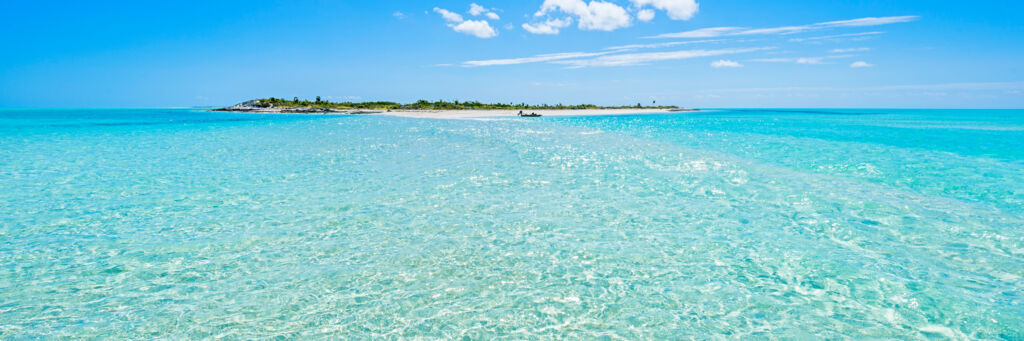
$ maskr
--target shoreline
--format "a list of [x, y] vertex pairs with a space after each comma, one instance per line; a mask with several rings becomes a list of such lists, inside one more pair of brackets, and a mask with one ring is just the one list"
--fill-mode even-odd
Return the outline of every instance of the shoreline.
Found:
[[[467, 119], [490, 118], [514, 118], [518, 117], [519, 110], [399, 110], [380, 113], [379, 115], [413, 118], [440, 119]], [[667, 109], [552, 109], [547, 110], [523, 110], [524, 113], [535, 113], [547, 117], [592, 116], [605, 116], [635, 114], [668, 114], [689, 112], [693, 111], [683, 111]]]
[[[228, 107], [210, 110], [214, 112], [227, 112], [273, 114], [340, 115], [368, 115], [375, 114], [398, 117], [440, 119], [458, 119], [553, 116], [557, 117], [572, 116], [596, 116], [642, 114], [659, 114], [700, 111], [696, 109], [673, 107], [643, 107], [639, 104], [635, 107], [602, 108], [591, 105], [563, 106], [559, 104], [559, 108], [533, 109], [512, 108], [513, 105], [496, 104], [488, 105], [477, 102], [463, 102], [461, 108], [458, 101], [452, 102], [438, 101], [434, 103], [421, 100], [413, 104], [405, 105], [393, 102], [336, 103], [322, 102], [318, 96], [314, 106], [312, 102], [298, 100], [288, 101], [276, 98], [251, 100]], [[386, 109], [349, 108], [358, 106], [384, 108]], [[474, 109], [472, 108], [487, 107], [505, 109]], [[450, 109], [411, 109], [413, 108], [452, 108]], [[520, 116], [520, 113], [533, 116]], [[520, 107], [528, 107], [524, 104]]]
[[269, 108], [247, 107], [236, 107], [221, 108], [210, 110], [208, 112], [221, 112], [244, 113], [269, 114], [287, 114], [310, 115], [356, 115], [377, 114], [385, 112], [380, 110], [357, 109], [345, 110], [322, 108], [307, 108], [303, 107], [297, 108]]
[[[514, 118], [518, 117], [519, 110], [392, 110], [388, 111], [372, 110], [325, 110], [313, 112], [307, 111], [294, 111], [275, 109], [241, 109], [224, 108], [211, 111], [218, 112], [226, 112], [260, 114], [316, 115], [374, 115], [398, 117], [429, 119], [469, 119], [492, 118]], [[605, 116], [639, 114], [674, 114], [696, 112], [700, 110], [692, 109], [651, 109], [647, 108], [633, 109], [623, 108], [625, 109], [558, 109], [536, 110], [523, 110], [524, 113], [536, 113], [546, 117], [595, 116]]]

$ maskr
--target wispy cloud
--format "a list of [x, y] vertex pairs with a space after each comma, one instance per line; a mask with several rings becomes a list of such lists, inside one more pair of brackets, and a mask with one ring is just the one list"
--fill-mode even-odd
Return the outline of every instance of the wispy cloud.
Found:
[[518, 58], [469, 61], [462, 63], [463, 66], [472, 67], [526, 64], [531, 63], [548, 62], [569, 59], [591, 57], [605, 55], [612, 52], [597, 52], [593, 53], [583, 52], [570, 52], [568, 53], [544, 54], [530, 57]]
[[830, 28], [851, 27], [862, 27], [886, 25], [891, 24], [909, 22], [917, 20], [919, 16], [892, 16], [890, 17], [870, 17], [846, 20], [824, 22], [807, 25], [775, 27], [771, 28], [760, 28], [754, 29], [735, 27], [721, 27], [707, 28], [683, 32], [662, 34], [647, 38], [701, 38], [725, 36], [766, 35], [786, 35], [826, 29]]
[[712, 28], [705, 28], [684, 32], [665, 34], [649, 37], [644, 38], [708, 38], [729, 35], [734, 32], [745, 29], [741, 27], [716, 27]]
[[749, 61], [755, 62], [778, 63], [791, 63], [813, 65], [828, 64], [827, 60], [849, 58], [854, 57], [851, 55], [834, 55], [832, 56], [808, 57], [797, 57], [765, 58], [753, 59]]
[[817, 24], [815, 25], [826, 27], [860, 27], [886, 25], [889, 24], [910, 22], [919, 19], [919, 16], [892, 16], [888, 17], [870, 17], [855, 19], [838, 21], [834, 21]]
[[816, 37], [798, 38], [793, 38], [789, 40], [792, 42], [802, 42], [825, 41], [838, 41], [852, 39], [866, 39], [872, 36], [884, 34], [884, 32], [878, 31], [874, 31], [870, 32], [865, 32], [844, 34], [821, 36]]
[[646, 64], [652, 62], [695, 58], [746, 53], [770, 49], [769, 47], [761, 47], [757, 48], [729, 49], [707, 50], [689, 50], [666, 52], [658, 52], [626, 54], [606, 55], [588, 59], [566, 60], [557, 61], [553, 63], [568, 65], [571, 68], [598, 67], [629, 66]]
[[616, 46], [605, 48], [605, 50], [626, 50], [645, 49], [660, 48], [676, 46], [683, 45], [687, 45], [705, 43], [722, 42], [728, 40], [718, 39], [713, 40], [696, 40], [692, 41], [670, 42], [665, 43], [645, 44], [637, 44]]
[[743, 65], [735, 61], [729, 60], [719, 60], [714, 62], [713, 63], [712, 61], [711, 66], [715, 68], [735, 68], [742, 67]]
[[859, 48], [840, 48], [834, 49], [829, 52], [834, 53], [844, 53], [863, 52], [870, 51], [871, 49], [872, 48], [861, 47]]
[[874, 66], [873, 64], [868, 63], [864, 61], [855, 61], [857, 62], [853, 62], [850, 66], [852, 68], [866, 68]]
[[813, 65], [820, 64], [824, 64], [825, 57], [801, 57], [797, 58], [762, 58], [749, 60], [753, 62], [776, 63], [787, 63], [806, 64]]
[[403, 13], [399, 11], [397, 11], [393, 13], [393, 15], [395, 18], [402, 19], [406, 18], [406, 15]]
[[755, 48], [742, 48], [707, 50], [689, 50], [666, 52], [638, 53], [622, 54], [622, 50], [598, 52], [575, 52], [537, 55], [531, 57], [483, 60], [467, 61], [460, 64], [465, 67], [475, 67], [524, 64], [535, 63], [549, 63], [565, 65], [571, 68], [598, 67], [624, 66], [639, 65], [659, 61], [675, 60], [745, 53], [773, 49], [773, 47], [759, 47]]
[[439, 14], [447, 21], [456, 23], [460, 23], [464, 21], [464, 18], [460, 14], [449, 11], [441, 8], [435, 7], [433, 10], [434, 12]]
[[819, 64], [823, 64], [824, 57], [815, 57], [807, 58], [809, 57], [805, 57], [803, 58], [797, 58], [796, 63], [799, 64], [812, 64], [814, 65]]

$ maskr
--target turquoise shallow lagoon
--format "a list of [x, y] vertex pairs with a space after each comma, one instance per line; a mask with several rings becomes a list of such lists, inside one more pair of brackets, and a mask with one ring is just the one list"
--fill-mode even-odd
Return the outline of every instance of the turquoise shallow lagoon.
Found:
[[722, 110], [675, 115], [473, 120], [427, 120], [372, 116], [285, 116], [209, 113], [196, 110], [68, 110], [0, 110], [0, 338], [274, 338], [602, 338], [606, 339], [679, 338], [962, 338], [1019, 340], [1024, 337], [1024, 110]]

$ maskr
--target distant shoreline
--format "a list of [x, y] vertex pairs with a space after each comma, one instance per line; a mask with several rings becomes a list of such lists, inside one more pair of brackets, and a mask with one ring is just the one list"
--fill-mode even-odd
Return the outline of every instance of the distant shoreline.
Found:
[[578, 116], [647, 113], [689, 112], [698, 110], [667, 106], [643, 106], [639, 103], [635, 106], [602, 107], [588, 104], [572, 105], [535, 105], [507, 103], [498, 103], [488, 104], [477, 102], [442, 101], [430, 102], [421, 100], [411, 104], [403, 104], [392, 102], [334, 103], [322, 100], [317, 96], [316, 101], [300, 100], [296, 98], [290, 101], [276, 98], [258, 99], [248, 101], [228, 107], [210, 110], [216, 112], [282, 114], [358, 115], [377, 114], [406, 117], [439, 118], [487, 117], [516, 116], [522, 114], [542, 116]]
[[312, 108], [308, 107], [271, 108], [241, 107], [235, 106], [233, 107], [220, 108], [209, 111], [214, 112], [254, 113], [275, 114], [301, 114], [346, 115], [375, 114], [386, 112], [381, 110], [355, 109]]
[[[230, 110], [225, 108], [210, 111], [223, 112], [267, 114], [306, 115], [375, 115], [414, 118], [439, 119], [467, 119], [513, 117], [519, 117], [519, 110], [388, 110], [384, 111], [376, 110], [323, 110], [311, 111], [270, 109], [258, 110]], [[592, 116], [602, 116], [640, 114], [674, 114], [700, 111], [696, 109], [549, 109], [547, 110], [522, 110], [528, 114], [538, 114], [545, 117]]]
[[[271, 99], [269, 100], [252, 100], [229, 107], [210, 110], [214, 112], [226, 112], [272, 114], [333, 115], [369, 115], [374, 114], [390, 116], [417, 118], [454, 119], [500, 117], [517, 117], [521, 114], [544, 116], [592, 116], [638, 114], [660, 114], [698, 111], [699, 110], [674, 107], [624, 107], [604, 108], [591, 105], [567, 106], [538, 106], [499, 104], [486, 105], [473, 102], [470, 107], [460, 106], [458, 102], [451, 103], [441, 102], [432, 103], [421, 101], [417, 103], [442, 107], [434, 109], [419, 109], [412, 105], [395, 105], [389, 102], [388, 109], [350, 108], [327, 102], [314, 102], [318, 105], [297, 101], [281, 103], [281, 100]], [[361, 106], [361, 103], [349, 106]], [[486, 108], [478, 109], [481, 105]]]
[[[519, 110], [399, 110], [381, 113], [381, 115], [414, 118], [443, 119], [466, 119], [485, 118], [518, 117]], [[618, 115], [641, 114], [668, 114], [698, 111], [691, 109], [686, 109], [682, 110], [678, 109], [550, 109], [548, 110], [522, 110], [526, 114], [535, 113], [547, 117], [590, 116], [603, 116]]]

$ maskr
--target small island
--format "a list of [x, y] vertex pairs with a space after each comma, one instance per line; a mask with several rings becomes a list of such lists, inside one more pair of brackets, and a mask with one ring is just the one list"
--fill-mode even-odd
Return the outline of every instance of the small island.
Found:
[[363, 115], [368, 114], [389, 114], [395, 116], [441, 118], [514, 115], [521, 111], [557, 116], [618, 114], [680, 112], [697, 111], [676, 106], [646, 105], [638, 103], [634, 106], [599, 106], [590, 104], [568, 105], [561, 104], [553, 105], [534, 105], [523, 103], [497, 103], [487, 104], [476, 101], [449, 101], [441, 100], [433, 102], [422, 100], [408, 104], [387, 101], [365, 102], [337, 102], [325, 101], [318, 97], [314, 100], [301, 100], [297, 97], [290, 100], [272, 97], [247, 101], [233, 106], [211, 110], [221, 112], [304, 114]]

